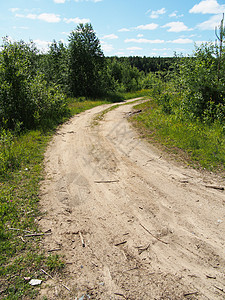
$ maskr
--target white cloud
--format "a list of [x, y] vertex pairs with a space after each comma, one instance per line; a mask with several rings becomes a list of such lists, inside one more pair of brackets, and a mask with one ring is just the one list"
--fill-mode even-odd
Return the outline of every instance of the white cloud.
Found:
[[130, 51], [143, 50], [143, 48], [137, 47], [130, 47], [126, 49]]
[[56, 3], [65, 3], [67, 1], [65, 0], [52, 0]]
[[17, 29], [28, 30], [30, 28], [28, 27], [22, 26], [16, 27], [18, 26], [13, 26], [13, 29]]
[[158, 24], [152, 23], [144, 25], [140, 25], [136, 27], [135, 28], [135, 29], [140, 30], [155, 30], [158, 26]]
[[36, 17], [40, 20], [50, 23], [57, 23], [61, 21], [60, 17], [58, 17], [60, 16], [53, 13], [43, 13], [37, 16], [39, 17]]
[[188, 11], [191, 13], [195, 13], [210, 14], [216, 14], [223, 13], [225, 9], [225, 5], [222, 5], [218, 4], [217, 0], [204, 0], [197, 4], [192, 8]]
[[38, 39], [37, 39], [33, 41], [36, 45], [38, 49], [45, 53], [48, 51], [49, 47], [50, 43], [51, 44], [50, 42]]
[[19, 11], [19, 8], [10, 8], [9, 11], [12, 11], [10, 12], [15, 13], [17, 11]]
[[121, 28], [123, 29], [119, 29], [118, 32], [129, 32], [130, 30], [126, 28]]
[[108, 53], [113, 51], [114, 49], [112, 45], [105, 42], [101, 40], [101, 45], [104, 52]]
[[178, 22], [180, 21], [176, 22], [172, 22], [168, 23], [163, 26], [161, 27], [163, 28], [168, 28], [166, 27], [170, 28], [166, 31], [171, 32], [177, 32], [188, 31], [191, 29], [187, 29], [189, 28], [182, 22]]
[[216, 26], [220, 25], [220, 24], [222, 17], [221, 15], [215, 15], [213, 16], [208, 20], [204, 22], [197, 25], [197, 29], [198, 28], [202, 30], [211, 30], [215, 29]]
[[205, 44], [209, 42], [207, 41], [195, 41], [195, 44], [198, 46], [202, 46], [200, 45]]
[[101, 38], [104, 39], [108, 39], [112, 40], [113, 39], [118, 39], [118, 36], [114, 34], [109, 34], [111, 35], [106, 35]]
[[144, 36], [143, 34], [138, 34], [137, 37], [140, 38]]
[[154, 11], [152, 11], [150, 15], [150, 18], [155, 19], [159, 18], [159, 16], [166, 13], [166, 9], [164, 8]]
[[183, 14], [177, 15], [178, 11], [175, 11], [169, 15], [170, 18], [175, 17], [175, 18], [179, 18], [185, 16]]
[[32, 13], [25, 15], [21, 14], [17, 14], [15, 15], [16, 17], [32, 19], [33, 20], [37, 19], [40, 20], [50, 23], [57, 23], [61, 21], [60, 16], [52, 13], [43, 13], [39, 15], [35, 14], [30, 14]]
[[185, 44], [189, 44], [193, 43], [193, 40], [186, 38], [187, 39], [181, 38], [177, 39], [171, 41], [168, 41], [168, 43]]
[[159, 49], [157, 48], [153, 48], [152, 51], [169, 51], [172, 49], [170, 48], [165, 48]]
[[66, 24], [73, 23], [78, 24], [83, 23], [83, 24], [91, 22], [90, 21], [90, 19], [86, 19], [84, 18], [82, 19], [77, 17], [75, 18], [68, 18], [70, 19], [64, 18], [64, 22], [68, 23]]
[[29, 19], [33, 19], [34, 21], [34, 19], [38, 19], [38, 15], [34, 14], [29, 14], [25, 16], [25, 17]]
[[133, 42], [134, 43], [140, 43], [145, 44], [147, 43], [152, 44], [163, 43], [166, 41], [157, 39], [156, 40], [140, 39], [127, 39], [126, 38], [125, 43]]

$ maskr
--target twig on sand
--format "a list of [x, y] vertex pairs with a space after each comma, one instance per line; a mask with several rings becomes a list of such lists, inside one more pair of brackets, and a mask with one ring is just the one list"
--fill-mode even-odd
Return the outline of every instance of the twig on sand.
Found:
[[47, 251], [49, 252], [53, 252], [62, 250], [59, 248], [55, 249], [51, 249]]
[[197, 292], [193, 292], [185, 293], [184, 296], [185, 297], [193, 295], [197, 295], [200, 294], [196, 291]]
[[115, 183], [120, 181], [118, 180], [108, 180], [104, 181], [93, 181], [96, 183]]
[[40, 270], [46, 275], [52, 279], [54, 278], [44, 270], [42, 269]]
[[159, 241], [165, 244], [169, 244], [167, 242], [163, 241], [154, 235], [144, 226], [140, 223], [141, 226], [144, 230], [145, 228], [145, 232], [146, 231], [153, 237]]
[[82, 235], [80, 231], [79, 230], [79, 235], [81, 240], [82, 246], [85, 247], [85, 243]]
[[[46, 270], [41, 269], [42, 272], [46, 275], [53, 280], [54, 279], [50, 274], [45, 271]], [[69, 291], [71, 291], [69, 288], [62, 283], [60, 283], [61, 285]]]
[[122, 245], [128, 242], [126, 241], [121, 242], [114, 245], [116, 246]]
[[224, 293], [225, 293], [225, 290], [221, 289], [223, 288], [217, 287], [215, 284], [214, 287]]
[[127, 299], [123, 294], [119, 293], [115, 293], [113, 294], [124, 298], [125, 299]]
[[24, 237], [33, 237], [47, 235], [51, 235], [51, 233], [36, 233], [32, 234], [24, 235]]
[[224, 187], [216, 186], [207, 185], [204, 187], [209, 188], [215, 189], [219, 190], [224, 191]]
[[150, 245], [149, 243], [146, 247], [141, 246], [139, 247], [135, 247], [138, 249], [138, 253], [140, 256], [143, 252], [148, 250], [150, 246]]

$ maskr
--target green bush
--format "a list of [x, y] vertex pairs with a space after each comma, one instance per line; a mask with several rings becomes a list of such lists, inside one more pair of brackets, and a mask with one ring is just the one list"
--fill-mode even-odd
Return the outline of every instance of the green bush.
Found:
[[49, 126], [53, 123], [60, 120], [63, 116], [67, 115], [66, 103], [64, 95], [62, 94], [57, 86], [49, 87], [41, 74], [37, 71], [37, 51], [33, 44], [26, 44], [22, 41], [13, 43], [5, 39], [0, 56], [0, 120], [1, 122], [0, 127], [3, 127], [3, 119], [5, 121], [7, 128], [15, 130], [19, 123], [24, 128], [30, 129], [39, 126]]

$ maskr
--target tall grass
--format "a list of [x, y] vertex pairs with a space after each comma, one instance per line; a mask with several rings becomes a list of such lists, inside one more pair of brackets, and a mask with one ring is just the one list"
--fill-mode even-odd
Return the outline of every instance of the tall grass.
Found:
[[132, 118], [134, 123], [142, 132], [145, 137], [154, 142], [162, 144], [165, 148], [171, 152], [176, 153], [185, 157], [187, 163], [193, 166], [207, 169], [207, 170], [223, 172], [225, 171], [225, 133], [224, 126], [216, 122], [210, 125], [196, 120], [183, 120], [174, 114], [168, 114], [164, 112], [162, 108], [157, 104], [155, 100], [150, 100], [149, 102], [136, 106], [137, 109], [142, 109], [142, 113], [136, 115]]

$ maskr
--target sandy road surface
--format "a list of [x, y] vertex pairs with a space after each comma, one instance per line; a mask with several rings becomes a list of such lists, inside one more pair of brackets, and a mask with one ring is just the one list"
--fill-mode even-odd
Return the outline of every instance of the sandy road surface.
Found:
[[219, 186], [225, 184], [218, 178], [202, 174], [194, 170], [178, 166], [171, 162], [166, 161], [164, 154], [155, 150], [145, 142], [140, 140], [127, 121], [127, 117], [134, 104], [130, 103], [108, 112], [98, 125], [92, 126], [94, 116], [110, 106], [98, 107], [76, 116], [60, 128], [51, 143], [46, 154], [46, 179], [42, 185], [41, 206], [48, 212], [40, 221], [43, 231], [50, 229], [53, 234], [46, 236], [44, 243], [47, 250], [54, 250], [63, 255], [67, 266], [62, 283], [69, 288], [70, 292], [63, 286], [57, 278], [48, 279], [41, 292], [42, 296], [47, 295], [49, 299], [102, 299], [225, 299], [225, 192], [205, 187], [207, 185]]

